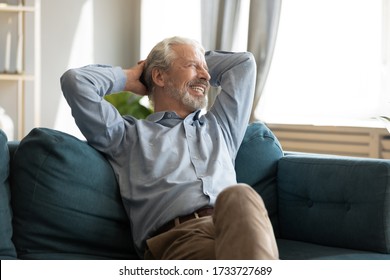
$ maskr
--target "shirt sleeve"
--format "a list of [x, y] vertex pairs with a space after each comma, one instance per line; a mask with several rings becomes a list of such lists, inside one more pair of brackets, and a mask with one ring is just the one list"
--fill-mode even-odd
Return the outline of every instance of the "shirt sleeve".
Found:
[[124, 120], [115, 107], [105, 100], [103, 97], [108, 94], [121, 91], [125, 88], [126, 77], [123, 71], [120, 67], [114, 67], [103, 65], [89, 65], [84, 67], [75, 69], [71, 69], [65, 72], [60, 79], [61, 83], [61, 87], [65, 98], [71, 108], [72, 113], [77, 125], [89, 143], [97, 149], [105, 153], [111, 153], [120, 143], [124, 136], [125, 130]]
[[220, 87], [221, 90], [210, 110], [216, 117], [223, 132], [230, 152], [233, 158], [235, 157], [243, 138], [248, 124], [253, 103], [256, 77], [256, 63], [252, 54], [248, 52], [234, 53], [230, 52], [212, 51], [206, 53], [206, 61], [208, 65], [211, 78], [210, 82], [212, 86]]

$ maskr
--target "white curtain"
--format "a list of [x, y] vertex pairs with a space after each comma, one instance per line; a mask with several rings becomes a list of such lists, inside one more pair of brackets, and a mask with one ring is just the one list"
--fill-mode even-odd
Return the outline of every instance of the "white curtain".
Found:
[[233, 47], [233, 43], [237, 36], [238, 27], [240, 19], [241, 0], [202, 0], [202, 43], [205, 48], [211, 50], [222, 50], [231, 51]]
[[254, 104], [251, 115], [251, 121], [255, 120], [254, 112], [258, 103], [259, 103], [268, 74], [272, 60], [274, 48], [275, 46], [280, 15], [282, 0], [251, 0], [250, 9], [248, 39], [248, 50], [254, 54], [258, 66], [257, 73], [257, 79], [256, 90], [254, 100]]
[[[282, 0], [250, 0], [247, 50], [254, 54], [258, 68], [256, 89], [251, 117], [251, 121], [255, 121], [254, 112], [256, 107], [259, 102], [267, 77], [271, 62], [276, 39]], [[234, 42], [239, 38], [238, 30], [239, 22], [244, 19], [241, 16], [242, 0], [202, 0], [202, 43], [206, 49], [232, 51]], [[211, 105], [217, 92], [212, 91], [209, 97]]]

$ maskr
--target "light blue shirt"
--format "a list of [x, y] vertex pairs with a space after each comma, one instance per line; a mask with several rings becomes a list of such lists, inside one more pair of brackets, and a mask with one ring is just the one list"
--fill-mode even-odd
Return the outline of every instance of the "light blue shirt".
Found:
[[61, 78], [62, 91], [71, 108], [77, 124], [90, 145], [105, 154], [112, 166], [117, 178], [124, 205], [131, 223], [133, 237], [138, 253], [142, 256], [146, 240], [161, 226], [176, 217], [188, 214], [202, 207], [214, 204], [217, 196], [225, 188], [236, 183], [234, 161], [248, 124], [254, 93], [256, 65], [253, 56], [249, 53], [211, 52], [205, 55], [211, 77], [211, 86], [221, 86], [221, 91], [210, 110], [202, 115], [197, 111], [182, 119], [174, 112], [158, 112], [151, 115], [145, 120], [138, 120], [130, 116], [122, 117], [114, 107], [103, 99], [104, 95], [124, 90], [126, 76], [121, 68], [101, 65], [90, 65], [82, 68], [68, 70]]

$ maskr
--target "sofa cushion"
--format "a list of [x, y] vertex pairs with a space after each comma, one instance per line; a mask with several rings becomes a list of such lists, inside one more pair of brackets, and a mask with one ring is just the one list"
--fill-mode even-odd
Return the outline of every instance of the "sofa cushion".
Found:
[[4, 260], [7, 259], [16, 259], [16, 253], [14, 245], [12, 241], [12, 212], [10, 202], [11, 197], [9, 184], [8, 180], [9, 174], [9, 153], [7, 143], [7, 138], [4, 132], [0, 129], [0, 259]]
[[279, 217], [281, 238], [296, 240], [330, 246], [371, 251], [382, 253], [390, 253], [390, 161], [385, 160], [341, 157], [333, 157], [310, 155], [284, 156], [279, 162], [278, 171]]
[[237, 175], [237, 181], [251, 185], [261, 196], [266, 206], [270, 218], [273, 225], [276, 237], [278, 235], [278, 208], [277, 185], [276, 179], [277, 173], [277, 167], [279, 159], [283, 156], [283, 152], [280, 143], [270, 129], [264, 124], [260, 122], [256, 122], [249, 125], [237, 155], [235, 163], [235, 167]]
[[102, 155], [86, 143], [74, 137], [55, 130], [41, 128], [32, 130], [21, 142], [15, 153], [12, 165], [12, 205], [14, 212], [14, 218], [13, 222], [14, 234], [13, 238], [19, 258], [24, 259], [122, 259], [137, 258], [131, 240], [130, 225], [121, 200], [114, 173], [111, 167]]

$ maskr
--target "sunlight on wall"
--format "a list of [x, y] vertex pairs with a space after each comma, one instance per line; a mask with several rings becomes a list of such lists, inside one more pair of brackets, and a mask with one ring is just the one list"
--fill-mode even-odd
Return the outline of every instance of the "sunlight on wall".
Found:
[[94, 48], [93, 44], [94, 40], [93, 33], [94, 35], [93, 0], [87, 0], [83, 6], [81, 11], [78, 26], [74, 38], [70, 57], [69, 61], [68, 68], [80, 67], [93, 62], [94, 54]]
[[[67, 69], [80, 67], [94, 62], [94, 48], [93, 44], [94, 40], [93, 36], [94, 32], [93, 9], [93, 0], [87, 0], [83, 6], [80, 15], [79, 20], [72, 44], [71, 52]], [[59, 107], [55, 123], [54, 128], [58, 129], [83, 139], [84, 138], [72, 118], [65, 118], [64, 116], [71, 116], [70, 108], [64, 98], [62, 98]]]

